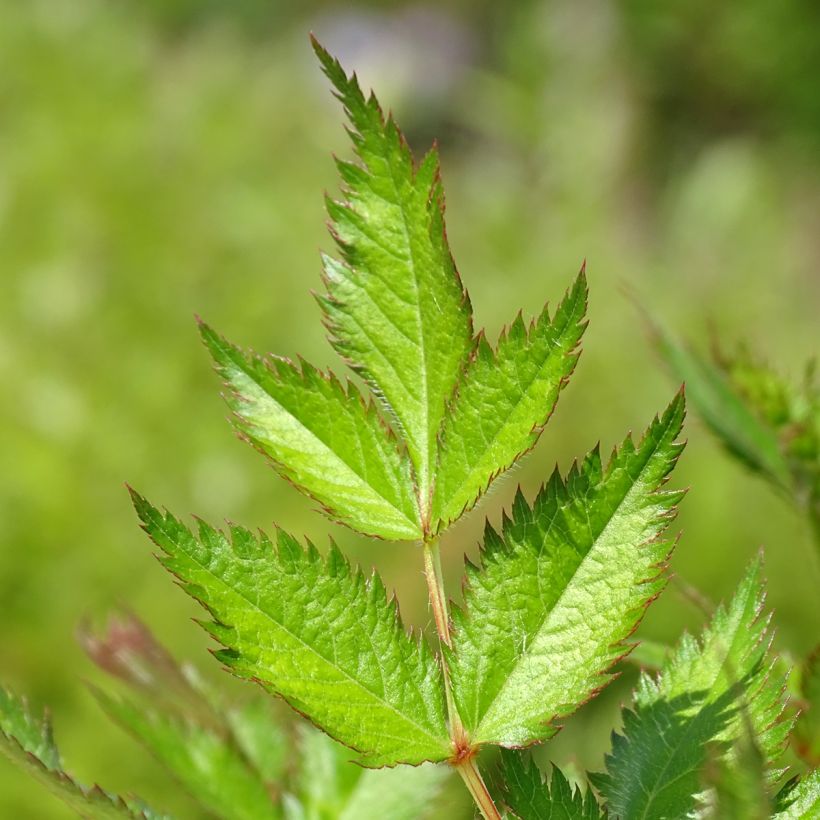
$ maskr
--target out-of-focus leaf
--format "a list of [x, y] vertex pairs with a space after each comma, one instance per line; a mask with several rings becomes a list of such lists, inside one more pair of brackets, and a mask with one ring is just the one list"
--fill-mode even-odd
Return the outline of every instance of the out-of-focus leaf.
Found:
[[798, 755], [812, 767], [820, 766], [820, 645], [808, 657], [798, 670], [799, 678], [797, 683], [801, 709], [795, 728], [793, 748]]
[[280, 815], [259, 775], [252, 767], [229, 735], [153, 710], [148, 706], [109, 696], [96, 689], [95, 695], [106, 713], [148, 748], [151, 752], [200, 804], [218, 816], [240, 820], [272, 820]]
[[741, 730], [733, 748], [733, 760], [727, 761], [718, 752], [707, 763], [704, 781], [706, 790], [702, 797], [705, 805], [698, 813], [698, 817], [725, 820], [769, 820], [773, 806], [764, 756], [758, 747], [750, 722], [741, 713]]
[[225, 719], [241, 751], [260, 774], [270, 792], [280, 793], [288, 768], [291, 757], [291, 741], [274, 707], [269, 698], [263, 697], [256, 697], [238, 705], [229, 706], [225, 712]]
[[121, 820], [126, 817], [135, 820], [169, 820], [168, 816], [155, 813], [136, 798], [126, 798], [106, 792], [98, 786], [83, 786], [63, 769], [59, 752], [53, 739], [51, 727], [46, 717], [39, 721], [33, 717], [25, 701], [0, 687], [0, 752], [81, 816], [93, 820]]
[[787, 489], [790, 481], [788, 465], [781, 452], [776, 434], [763, 422], [733, 389], [727, 377], [718, 367], [679, 342], [659, 325], [652, 324], [652, 330], [659, 349], [674, 373], [675, 378], [685, 382], [689, 400], [727, 449], [752, 469], [762, 473], [781, 489]]
[[365, 769], [354, 764], [355, 755], [322, 733], [302, 725], [300, 732], [300, 772], [294, 793], [285, 796], [285, 820], [383, 820], [419, 820], [429, 816], [434, 800], [449, 772], [446, 767], [429, 764], [416, 767], [403, 767], [391, 769]]
[[131, 613], [111, 616], [104, 631], [94, 631], [86, 624], [80, 631], [79, 640], [91, 659], [107, 674], [127, 684], [137, 699], [112, 697], [94, 688], [93, 692], [105, 711], [149, 750], [202, 805], [222, 816], [271, 816], [274, 803], [282, 791], [290, 744], [271, 699], [261, 695], [237, 704], [231, 703], [218, 696], [190, 665], [180, 665], [142, 622]]
[[677, 378], [684, 380], [692, 404], [725, 447], [750, 468], [760, 473], [781, 491], [788, 495], [807, 516], [820, 546], [820, 388], [816, 376], [816, 361], [807, 364], [801, 385], [792, 385], [769, 366], [752, 356], [748, 348], [741, 346], [731, 356], [715, 347], [712, 361], [708, 360], [679, 342], [660, 326], [650, 323], [658, 347]]

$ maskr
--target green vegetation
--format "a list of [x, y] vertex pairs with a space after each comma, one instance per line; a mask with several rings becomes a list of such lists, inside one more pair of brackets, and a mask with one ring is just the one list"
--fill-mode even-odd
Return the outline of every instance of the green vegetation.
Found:
[[[341, 260], [324, 257], [328, 295], [320, 297], [334, 346], [374, 392], [365, 399], [357, 387], [309, 365], [246, 354], [201, 324], [202, 336], [225, 383], [238, 432], [302, 492], [321, 503], [328, 516], [368, 536], [420, 542], [439, 651], [406, 632], [378, 574], [366, 580], [332, 543], [326, 558], [279, 528], [275, 541], [232, 524], [227, 535], [200, 520], [196, 533], [131, 490], [142, 526], [161, 551], [160, 561], [212, 617], [201, 625], [222, 645], [215, 657], [236, 675], [258, 683], [354, 753], [356, 762], [370, 768], [445, 763], [458, 772], [485, 820], [502, 818], [477, 762], [485, 746], [521, 749], [552, 737], [558, 725], [606, 685], [613, 666], [632, 649], [625, 641], [664, 586], [671, 545], [663, 536], [683, 493], [663, 488], [678, 459], [685, 400], [681, 391], [636, 446], [629, 435], [604, 467], [597, 449], [564, 478], [557, 470], [530, 507], [520, 491], [499, 535], [488, 523], [479, 565], [470, 565], [463, 605], [451, 619], [441, 566], [441, 533], [473, 507], [489, 485], [534, 446], [575, 366], [588, 302], [584, 270], [551, 317], [547, 309], [527, 328], [520, 314], [493, 348], [482, 334], [473, 335], [472, 308], [448, 248], [437, 152], [417, 164], [393, 120], [314, 39], [314, 49], [350, 120], [350, 134], [360, 165], [338, 160], [345, 200], [326, 200]], [[729, 607], [717, 610], [700, 643], [687, 638], [664, 660], [656, 681], [644, 675], [603, 774], [589, 776], [602, 802], [573, 790], [557, 768], [548, 786], [531, 764], [504, 757], [500, 803], [523, 820], [562, 812], [579, 818], [601, 814], [622, 818], [689, 815], [700, 805], [719, 813], [801, 806], [805, 796], [775, 795], [785, 768], [776, 768], [794, 721], [785, 717], [786, 677], [771, 671], [758, 566], [752, 567]], [[98, 693], [103, 709], [145, 744], [207, 810], [223, 818], [277, 817], [311, 810], [296, 798], [286, 799], [279, 727], [260, 732], [259, 710], [227, 716], [135, 621], [114, 641], [84, 640], [99, 665], [172, 706], [148, 709]], [[5, 694], [0, 706], [2, 750], [83, 817], [158, 816], [140, 801], [82, 786], [64, 771], [48, 723], [32, 719], [24, 702]], [[757, 372], [743, 381], [756, 404], [772, 404]], [[307, 745], [302, 782], [323, 781]], [[426, 803], [398, 808], [415, 817], [430, 807]], [[384, 774], [371, 785], [374, 794], [385, 788]], [[407, 792], [426, 794], [425, 779]]]
[[[653, 9], [647, 39], [630, 41], [651, 15], [634, 2], [606, 12], [571, 3], [523, 3], [499, 17], [491, 4], [454, 4], [441, 18], [473, 44], [444, 68], [424, 51], [450, 55], [440, 19], [422, 21], [430, 34], [397, 46], [397, 31], [414, 32], [412, 9], [361, 6], [354, 25], [368, 32], [366, 45], [344, 45], [349, 10], [305, 5], [290, 11], [249, 0], [233, 4], [78, 0], [69, 11], [36, 2], [0, 2], [0, 44], [6, 69], [0, 78], [0, 235], [4, 297], [0, 305], [0, 371], [8, 388], [0, 405], [0, 447], [7, 465], [0, 477], [0, 585], [6, 625], [2, 680], [54, 709], [61, 746], [79, 783], [101, 782], [121, 795], [135, 791], [178, 816], [200, 816], [158, 764], [132, 753], [126, 738], [111, 733], [80, 680], [88, 675], [69, 636], [80, 619], [128, 600], [180, 655], [199, 657], [204, 643], [187, 619], [196, 610], [169, 589], [129, 523], [124, 478], [180, 511], [194, 509], [268, 528], [272, 517], [287, 530], [324, 545], [326, 527], [298, 491], [253, 471], [253, 455], [219, 434], [220, 407], [186, 317], [194, 310], [255, 349], [304, 354], [321, 370], [331, 361], [307, 290], [318, 280], [315, 246], [325, 244], [316, 192], [334, 185], [327, 151], [343, 150], [336, 117], [305, 58], [305, 30], [316, 29], [393, 102], [414, 146], [439, 134], [450, 205], [447, 233], [473, 297], [476, 324], [493, 339], [520, 304], [535, 305], [561, 291], [583, 255], [590, 256], [592, 325], [574, 390], [566, 391], [534, 455], [492, 486], [493, 529], [504, 535], [493, 511], [513, 507], [517, 482], [530, 500], [550, 468], [588, 450], [599, 435], [607, 448], [666, 399], [670, 388], [619, 293], [627, 280], [657, 321], [698, 343], [707, 318], [716, 321], [721, 339], [744, 338], [799, 390], [798, 363], [811, 356], [817, 313], [817, 154], [791, 100], [816, 97], [804, 36], [812, 30], [798, 4], [788, 4], [761, 25], [761, 7], [727, 7], [706, 46], [695, 13]], [[788, 685], [802, 712], [786, 759], [796, 773], [817, 764], [815, 645], [820, 624], [813, 601], [820, 573], [802, 522], [764, 486], [735, 468], [694, 420], [689, 422], [689, 448], [675, 483], [694, 488], [679, 517], [686, 538], [672, 560], [676, 578], [639, 628], [639, 662], [658, 668], [682, 628], [697, 629], [711, 600], [726, 599], [758, 544], [766, 545], [770, 603], [776, 614], [775, 648], [794, 670]], [[534, 756], [557, 761], [573, 785], [603, 766], [607, 735], [636, 680], [634, 664]], [[431, 628], [414, 546], [374, 544], [345, 531], [339, 539], [354, 565], [377, 566], [387, 588], [398, 591], [405, 625]], [[0, 764], [0, 815], [60, 818], [71, 816]], [[449, 592], [458, 602], [461, 555], [482, 537], [478, 511], [441, 536], [441, 558]], [[721, 806], [741, 789], [716, 761], [709, 763]], [[448, 816], [459, 816], [459, 784], [445, 783], [436, 804]], [[744, 77], [764, 63], [790, 70], [787, 87], [772, 91], [782, 71], [768, 73], [765, 84]], [[215, 672], [230, 701], [236, 686]], [[696, 93], [688, 63], [700, 65]], [[688, 399], [701, 412], [690, 383]]]

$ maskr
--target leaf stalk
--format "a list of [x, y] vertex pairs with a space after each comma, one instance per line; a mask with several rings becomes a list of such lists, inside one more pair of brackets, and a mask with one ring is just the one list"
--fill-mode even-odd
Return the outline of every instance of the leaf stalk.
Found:
[[454, 766], [462, 778], [485, 820], [501, 820], [501, 816], [497, 809], [478, 769], [474, 757], [469, 757]]
[[[444, 659], [443, 668], [448, 712], [451, 736], [456, 752], [451, 764], [459, 773], [485, 820], [500, 820], [501, 816], [495, 805], [477, 766], [453, 698], [447, 663]], [[450, 648], [452, 647], [449, 612], [443, 579], [438, 539], [424, 541], [424, 569], [428, 587], [429, 597], [440, 642]]]

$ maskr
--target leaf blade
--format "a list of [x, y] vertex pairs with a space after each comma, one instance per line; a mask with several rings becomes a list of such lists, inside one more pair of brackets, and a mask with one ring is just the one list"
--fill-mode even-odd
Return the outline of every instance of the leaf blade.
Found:
[[115, 698], [95, 689], [93, 693], [107, 715], [143, 744], [202, 806], [219, 817], [230, 817], [239, 820], [274, 820], [280, 816], [265, 786], [227, 735], [191, 721], [186, 722], [151, 708], [143, 703], [139, 705], [124, 698]]
[[444, 199], [436, 150], [432, 150], [415, 170], [411, 153], [392, 118], [385, 119], [374, 96], [366, 100], [354, 75], [350, 77], [314, 38], [314, 48], [324, 71], [347, 112], [354, 149], [362, 165], [337, 162], [344, 184], [345, 202], [326, 201], [342, 261], [323, 256], [327, 295], [319, 298], [334, 346], [385, 400], [403, 431], [414, 464], [422, 513], [428, 513], [438, 431], [459, 373], [473, 346], [471, 306], [450, 254], [444, 224]]
[[333, 374], [324, 374], [303, 361], [301, 371], [287, 360], [247, 355], [201, 322], [201, 335], [231, 393], [226, 400], [235, 414], [236, 429], [271, 460], [277, 472], [320, 503], [332, 517], [368, 535], [397, 540], [416, 540], [422, 535], [409, 462], [371, 404], [367, 405], [351, 384], [346, 390]]
[[676, 377], [685, 382], [690, 401], [727, 449], [752, 469], [761, 472], [781, 488], [788, 486], [788, 467], [780, 451], [776, 436], [757, 417], [731, 387], [730, 383], [717, 367], [679, 342], [659, 325], [649, 324], [659, 350]]
[[216, 655], [236, 675], [259, 681], [339, 741], [358, 751], [363, 765], [378, 766], [446, 759], [451, 752], [446, 724], [442, 670], [424, 641], [415, 642], [403, 631], [394, 602], [389, 601], [379, 577], [374, 574], [369, 582], [352, 569], [335, 546], [324, 560], [310, 544], [306, 550], [280, 529], [275, 547], [263, 533], [258, 537], [240, 527], [231, 527], [231, 539], [201, 521], [197, 537], [169, 513], [162, 514], [132, 490], [132, 497], [144, 528], [164, 553], [159, 560], [179, 578], [186, 591], [204, 604], [215, 620], [205, 628], [227, 648]]
[[488, 526], [483, 555], [484, 569], [469, 568], [464, 608], [454, 610], [454, 651], [447, 653], [456, 705], [473, 742], [517, 747], [554, 735], [553, 719], [574, 710], [607, 681], [603, 674], [626, 650], [621, 644], [663, 584], [660, 577], [669, 549], [660, 537], [683, 493], [660, 490], [684, 445], [676, 443], [684, 415], [684, 397], [680, 393], [660, 419], [656, 418], [637, 448], [628, 437], [604, 472], [597, 449], [563, 481], [557, 471], [530, 508], [520, 492], [500, 536]]
[[519, 315], [494, 349], [482, 338], [460, 381], [442, 428], [436, 477], [433, 514], [437, 529], [443, 529], [472, 507], [495, 479], [535, 445], [557, 402], [560, 392], [573, 370], [578, 357], [577, 347], [584, 330], [587, 295], [586, 277], [583, 269], [551, 320], [546, 307], [538, 319], [527, 328]]

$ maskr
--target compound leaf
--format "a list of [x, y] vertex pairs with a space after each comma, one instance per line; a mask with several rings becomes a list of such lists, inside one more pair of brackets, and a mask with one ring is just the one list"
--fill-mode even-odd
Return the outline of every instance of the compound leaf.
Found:
[[556, 766], [552, 766], [552, 777], [545, 780], [540, 771], [530, 756], [519, 751], [503, 750], [501, 771], [503, 798], [510, 811], [521, 820], [603, 820], [605, 816], [590, 789], [584, 795], [579, 788], [573, 788], [565, 776]]
[[348, 77], [342, 68], [314, 39], [314, 49], [349, 118], [351, 138], [361, 165], [337, 161], [344, 185], [344, 203], [327, 198], [327, 207], [342, 260], [323, 257], [327, 295], [319, 298], [334, 346], [388, 404], [403, 433], [415, 468], [419, 497], [427, 521], [438, 434], [450, 394], [473, 345], [471, 308], [448, 248], [444, 223], [444, 200], [437, 153], [434, 148], [415, 169], [412, 154], [391, 116], [385, 120], [375, 96], [365, 98], [355, 76]]
[[685, 635], [656, 678], [642, 674], [631, 710], [625, 710], [622, 734], [613, 734], [613, 749], [606, 757], [607, 774], [592, 776], [611, 813], [621, 818], [682, 817], [696, 808], [696, 795], [700, 792], [705, 767], [710, 757], [729, 767], [740, 765], [735, 745], [748, 724], [771, 784], [782, 772], [771, 768], [784, 747], [792, 721], [782, 719], [785, 677], [775, 672], [767, 659], [769, 619], [761, 615], [765, 599], [758, 560], [753, 563], [728, 606], [718, 608], [699, 642]]
[[167, 816], [155, 813], [133, 798], [125, 798], [106, 792], [98, 786], [87, 787], [80, 784], [63, 769], [59, 752], [54, 741], [50, 724], [46, 718], [38, 720], [31, 714], [25, 701], [0, 687], [0, 752], [82, 817], [94, 820], [121, 820], [125, 818], [143, 820], [168, 820]]
[[200, 521], [197, 537], [169, 513], [161, 513], [132, 491], [134, 503], [145, 530], [165, 554], [159, 559], [180, 581], [185, 590], [203, 603], [215, 620], [205, 627], [226, 648], [216, 654], [234, 674], [260, 682], [335, 738], [359, 752], [359, 763], [372, 766], [445, 760], [451, 753], [446, 723], [442, 671], [426, 642], [413, 640], [402, 628], [394, 602], [389, 601], [380, 578], [375, 574], [368, 580], [353, 570], [335, 546], [324, 560], [310, 543], [306, 551], [293, 537], [278, 529], [275, 547], [268, 537], [231, 525], [230, 537]]
[[322, 504], [331, 516], [364, 533], [394, 540], [414, 540], [421, 537], [418, 509], [409, 461], [371, 403], [367, 406], [354, 386], [344, 387], [333, 374], [324, 374], [303, 361], [300, 369], [284, 359], [246, 354], [202, 323], [201, 334], [216, 363], [217, 369], [231, 391], [227, 398], [240, 433], [270, 458], [279, 473]]
[[554, 720], [575, 710], [608, 681], [606, 670], [628, 650], [621, 643], [636, 625], [648, 603], [663, 587], [662, 571], [670, 548], [660, 537], [683, 493], [660, 490], [684, 445], [676, 443], [684, 415], [684, 399], [681, 392], [660, 419], [656, 418], [637, 447], [629, 436], [604, 470], [597, 448], [563, 480], [557, 471], [530, 508], [520, 492], [499, 536], [488, 524], [483, 553], [483, 570], [469, 565], [464, 609], [454, 611], [454, 646], [447, 656], [458, 710], [472, 743], [522, 746], [555, 734]]
[[433, 511], [436, 530], [445, 527], [473, 506], [492, 481], [535, 445], [578, 359], [577, 347], [585, 327], [584, 318], [587, 300], [586, 278], [583, 270], [551, 319], [546, 307], [537, 320], [527, 327], [520, 314], [493, 349], [483, 336], [460, 382], [444, 422], [438, 456]]

